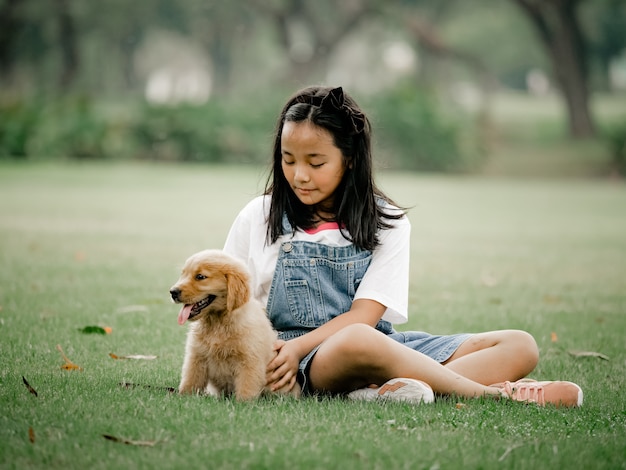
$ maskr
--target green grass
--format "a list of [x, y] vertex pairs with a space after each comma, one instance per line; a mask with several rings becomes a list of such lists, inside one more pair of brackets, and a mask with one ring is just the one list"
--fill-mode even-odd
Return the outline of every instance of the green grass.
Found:
[[[626, 468], [626, 404], [623, 393], [626, 382], [626, 187], [603, 181], [516, 180], [383, 174], [380, 183], [400, 203], [411, 206], [413, 230], [410, 323], [402, 327], [442, 333], [510, 328], [523, 328], [535, 335], [543, 355], [534, 377], [573, 380], [585, 389], [585, 405], [579, 410], [540, 408], [517, 403], [446, 399], [424, 407], [354, 403], [336, 399], [264, 399], [251, 403], [172, 395], [159, 387], [177, 387], [182, 361], [185, 330], [176, 324], [177, 307], [168, 302], [168, 290], [186, 256], [200, 249], [221, 246], [237, 210], [263, 187], [264, 175], [260, 170], [232, 167], [115, 165], [1, 165], [0, 170], [0, 468], [9, 468], [457, 468]], [[104, 434], [140, 441], [157, 441], [153, 447], [125, 445], [104, 439]], [[111, 335], [84, 335], [77, 330], [88, 325], [112, 326]], [[155, 354], [154, 361], [112, 360], [109, 354]], [[63, 371], [57, 343], [83, 371]], [[568, 350], [597, 351], [611, 360], [571, 356]], [[36, 398], [21, 381], [24, 376], [39, 394]], [[153, 387], [123, 388], [121, 381]]]

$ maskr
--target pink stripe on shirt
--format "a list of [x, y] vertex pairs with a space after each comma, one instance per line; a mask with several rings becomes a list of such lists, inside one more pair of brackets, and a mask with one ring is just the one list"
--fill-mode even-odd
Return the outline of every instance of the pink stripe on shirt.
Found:
[[338, 230], [339, 226], [337, 222], [325, 222], [314, 228], [309, 229], [305, 229], [306, 234], [315, 234], [325, 230]]

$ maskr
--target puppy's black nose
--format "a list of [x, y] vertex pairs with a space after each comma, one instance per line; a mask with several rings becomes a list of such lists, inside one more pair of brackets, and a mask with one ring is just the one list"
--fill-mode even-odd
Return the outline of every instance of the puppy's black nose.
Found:
[[172, 288], [170, 291], [171, 298], [175, 301], [179, 301], [179, 297], [181, 293], [180, 289], [176, 288]]

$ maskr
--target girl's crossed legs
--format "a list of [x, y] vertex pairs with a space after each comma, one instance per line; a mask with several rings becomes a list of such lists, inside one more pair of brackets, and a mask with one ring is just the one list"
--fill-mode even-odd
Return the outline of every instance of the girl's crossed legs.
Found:
[[538, 360], [538, 351], [534, 339], [524, 331], [506, 330], [476, 334], [461, 344], [455, 353], [443, 364], [394, 340], [365, 324], [352, 324], [327, 339], [320, 347], [310, 363], [309, 377], [312, 388], [319, 391], [335, 393], [347, 392], [374, 384], [381, 385], [392, 378], [403, 377], [417, 379], [429, 384], [436, 393], [473, 397], [488, 395], [502, 396], [500, 388], [487, 386], [498, 382], [511, 381], [524, 377], [534, 369]]

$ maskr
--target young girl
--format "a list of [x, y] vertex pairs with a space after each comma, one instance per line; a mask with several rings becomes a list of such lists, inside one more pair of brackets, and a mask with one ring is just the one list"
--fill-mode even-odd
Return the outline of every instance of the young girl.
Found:
[[539, 382], [521, 379], [533, 370], [538, 360], [537, 344], [527, 332], [512, 330], [444, 336], [435, 336], [421, 332], [396, 332], [391, 324], [407, 322], [410, 224], [403, 211], [375, 186], [372, 173], [371, 130], [369, 121], [354, 100], [340, 88], [310, 87], [297, 92], [283, 108], [277, 124], [273, 155], [273, 167], [264, 195], [252, 200], [239, 214], [230, 231], [223, 250], [246, 262], [251, 272], [253, 294], [267, 306], [267, 313], [279, 335], [276, 345], [277, 356], [268, 366], [268, 384], [274, 389], [299, 383], [305, 393], [347, 394], [349, 398], [403, 400], [415, 403], [433, 401], [433, 392], [468, 397], [493, 396], [546, 404], [578, 406], [582, 403], [582, 389], [570, 382]]

